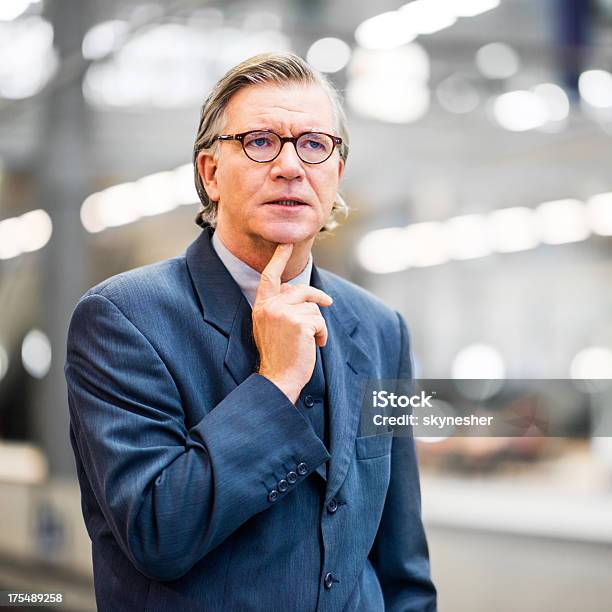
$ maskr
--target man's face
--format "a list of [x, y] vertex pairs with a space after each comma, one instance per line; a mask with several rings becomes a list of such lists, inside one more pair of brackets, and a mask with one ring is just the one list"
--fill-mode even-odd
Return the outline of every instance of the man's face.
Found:
[[[296, 243], [312, 241], [329, 217], [343, 170], [343, 164], [337, 148], [327, 161], [314, 165], [300, 160], [292, 143], [285, 143], [279, 155], [272, 162], [258, 163], [247, 157], [238, 141], [225, 141], [217, 143], [221, 149], [217, 161], [208, 156], [199, 160], [199, 168], [209, 197], [218, 203], [217, 230], [227, 246], [237, 248], [258, 248], [263, 243]], [[272, 130], [280, 136], [296, 136], [308, 131], [319, 131], [337, 135], [334, 128], [331, 103], [325, 91], [319, 85], [289, 84], [283, 86], [266, 84], [244, 87], [231, 98], [226, 109], [225, 134], [234, 134], [254, 130]], [[289, 206], [271, 203], [289, 199], [302, 200], [303, 205]]]

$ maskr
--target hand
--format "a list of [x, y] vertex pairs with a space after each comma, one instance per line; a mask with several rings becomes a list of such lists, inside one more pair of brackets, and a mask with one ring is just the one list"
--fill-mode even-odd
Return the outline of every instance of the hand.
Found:
[[328, 334], [326, 325], [318, 306], [329, 306], [333, 301], [331, 297], [319, 289], [305, 285], [292, 285], [281, 283], [281, 276], [291, 256], [293, 248], [293, 244], [279, 244], [266, 268], [263, 270], [253, 306], [253, 335], [260, 359], [259, 373], [267, 378], [282, 390], [294, 404], [302, 389], [311, 378], [316, 361], [316, 346], [325, 346]]

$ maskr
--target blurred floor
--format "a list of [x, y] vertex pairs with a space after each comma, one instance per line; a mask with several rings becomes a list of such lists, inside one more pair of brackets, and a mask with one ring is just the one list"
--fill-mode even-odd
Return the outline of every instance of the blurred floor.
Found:
[[599, 612], [610, 612], [612, 599], [612, 582], [609, 577], [612, 564], [612, 545], [559, 540], [512, 534], [492, 533], [466, 529], [430, 527], [428, 531], [433, 576], [439, 593], [439, 612], [574, 612], [578, 611]]

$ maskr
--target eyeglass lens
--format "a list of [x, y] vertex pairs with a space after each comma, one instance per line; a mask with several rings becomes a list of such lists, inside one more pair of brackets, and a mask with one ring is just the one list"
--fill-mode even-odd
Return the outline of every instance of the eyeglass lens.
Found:
[[[243, 147], [247, 155], [255, 161], [262, 162], [270, 161], [276, 157], [279, 153], [281, 148], [281, 140], [279, 136], [274, 133], [263, 131], [258, 132], [251, 132], [245, 135], [243, 141]], [[296, 143], [296, 150], [299, 157], [304, 161], [308, 163], [320, 163], [328, 158], [332, 153], [334, 144], [331, 138], [325, 134], [315, 133], [307, 133], [300, 136]]]

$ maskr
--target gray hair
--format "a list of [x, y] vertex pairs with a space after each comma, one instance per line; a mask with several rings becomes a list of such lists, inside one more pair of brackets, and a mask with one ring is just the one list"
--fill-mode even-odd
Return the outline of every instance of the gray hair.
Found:
[[[197, 166], [198, 155], [202, 152], [218, 157], [219, 144], [215, 137], [221, 133], [226, 121], [225, 110], [230, 98], [244, 87], [271, 83], [283, 85], [290, 83], [317, 84], [322, 87], [330, 99], [335, 128], [344, 142], [339, 148], [341, 159], [347, 162], [349, 137], [346, 118], [339, 93], [324, 76], [316, 71], [298, 56], [291, 53], [266, 53], [254, 56], [242, 62], [227, 72], [217, 83], [204, 102], [201, 110], [200, 121], [194, 146], [193, 158], [195, 185], [202, 205], [194, 221], [202, 227], [214, 226], [216, 222], [218, 203], [211, 200], [207, 194]], [[348, 215], [349, 208], [342, 196], [337, 192], [330, 216], [320, 231], [329, 231], [338, 226], [336, 219], [337, 214]]]

